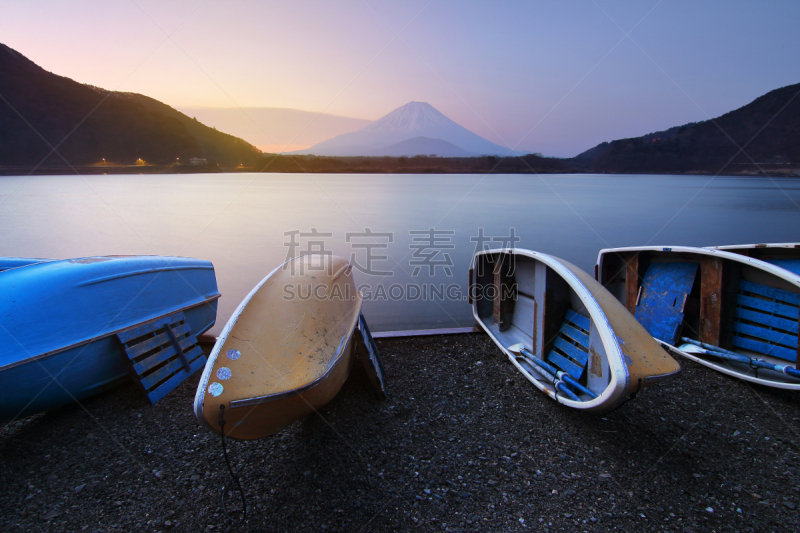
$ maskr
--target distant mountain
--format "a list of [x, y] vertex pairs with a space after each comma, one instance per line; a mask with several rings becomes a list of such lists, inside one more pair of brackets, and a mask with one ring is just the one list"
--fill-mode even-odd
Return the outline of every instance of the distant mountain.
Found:
[[[568, 161], [589, 171], [621, 173], [650, 173], [659, 172], [676, 173], [689, 172], [726, 173], [756, 172], [761, 168], [777, 169], [800, 166], [800, 83], [771, 91], [744, 106], [714, 119], [685, 125], [635, 138], [623, 139], [601, 144]], [[740, 147], [744, 149], [744, 153], [739, 152]]]
[[427, 137], [419, 136], [379, 149], [364, 155], [373, 155], [397, 157], [405, 156], [409, 157], [417, 155], [428, 155], [442, 157], [473, 157], [477, 155], [466, 151], [451, 143], [441, 139], [434, 139]]
[[[398, 143], [417, 138], [444, 141], [469, 154], [476, 155], [519, 155], [522, 154], [490, 142], [452, 121], [429, 104], [422, 102], [410, 102], [355, 132], [342, 134], [295, 153], [335, 156], [391, 155]], [[427, 155], [438, 152], [432, 144], [418, 140], [411, 144], [417, 146], [414, 152], [402, 155]]]
[[[241, 139], [216, 131], [160, 102], [139, 94], [110, 91], [82, 84], [46, 71], [9, 47], [0, 43], [0, 166], [33, 166], [42, 162], [53, 146], [72, 165], [83, 165], [106, 161], [123, 164], [132, 164], [139, 158], [149, 163], [173, 163], [178, 159], [185, 163], [192, 157], [206, 158], [224, 166], [250, 165], [262, 154], [259, 150]], [[43, 161], [43, 166], [65, 166], [64, 160], [54, 154]]]

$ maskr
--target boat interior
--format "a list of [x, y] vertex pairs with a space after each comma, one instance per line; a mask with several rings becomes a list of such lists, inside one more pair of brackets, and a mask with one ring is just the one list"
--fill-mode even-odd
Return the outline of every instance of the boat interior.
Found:
[[[524, 255], [502, 253], [498, 254], [478, 254], [470, 274], [470, 283], [476, 314], [486, 330], [505, 348], [520, 343], [536, 357], [565, 372], [598, 396], [607, 388], [610, 378], [605, 348], [587, 310], [575, 290], [559, 275], [545, 263]], [[512, 360], [528, 379], [553, 391], [553, 380], [524, 356], [511, 354]], [[588, 395], [577, 392], [582, 401], [590, 399]]]
[[727, 251], [768, 262], [785, 269], [795, 274], [800, 275], [800, 245], [796, 244], [793, 246], [774, 246], [766, 245], [764, 246], [756, 245], [752, 247], [733, 248]]
[[[800, 289], [785, 279], [746, 263], [727, 258], [690, 252], [646, 250], [626, 250], [605, 252], [598, 266], [598, 279], [637, 319], [655, 337], [674, 346], [680, 345], [684, 337], [752, 357], [757, 357], [774, 364], [796, 366], [798, 351], [798, 325], [800, 318]], [[718, 359], [698, 354], [698, 358], [706, 358], [711, 364], [725, 366], [739, 373], [754, 374], [755, 370], [747, 364]], [[795, 379], [781, 373], [760, 369], [757, 375], [761, 378], [797, 384]]]

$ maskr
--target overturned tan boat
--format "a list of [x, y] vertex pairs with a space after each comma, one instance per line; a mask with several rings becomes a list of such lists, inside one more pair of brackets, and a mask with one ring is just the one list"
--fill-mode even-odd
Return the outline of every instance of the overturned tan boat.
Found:
[[257, 439], [273, 434], [292, 422], [308, 415], [328, 403], [339, 391], [347, 378], [354, 358], [359, 356], [379, 393], [385, 398], [382, 367], [361, 311], [362, 300], [354, 284], [350, 266], [345, 259], [328, 255], [305, 255], [286, 262], [264, 278], [243, 300], [222, 331], [207, 362], [196, 393], [194, 405], [195, 414], [206, 426], [218, 432], [224, 419], [224, 436], [239, 439]]
[[553, 399], [572, 408], [600, 412], [612, 409], [648, 385], [676, 377], [680, 371], [680, 365], [659, 346], [647, 332], [619, 302], [589, 275], [568, 262], [545, 254], [519, 249], [481, 251], [474, 256], [470, 272], [470, 295], [475, 319], [502, 350], [524, 377]]

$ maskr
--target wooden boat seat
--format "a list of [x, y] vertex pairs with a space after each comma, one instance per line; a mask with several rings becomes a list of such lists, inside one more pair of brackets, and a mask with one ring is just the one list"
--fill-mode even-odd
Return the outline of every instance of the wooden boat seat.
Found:
[[737, 297], [732, 342], [735, 346], [797, 363], [799, 315], [800, 317], [800, 295], [780, 289], [746, 281], [740, 279]]
[[654, 263], [649, 266], [643, 281], [635, 311], [635, 317], [652, 336], [668, 343], [674, 344], [680, 332], [680, 328], [683, 322], [686, 301], [693, 288], [699, 264], [691, 262], [671, 262], [669, 263]]
[[569, 309], [568, 308], [566, 317], [556, 337], [553, 347], [547, 356], [547, 361], [564, 371], [576, 380], [580, 380], [587, 366], [589, 354], [589, 334], [591, 326], [591, 320]]
[[179, 312], [121, 332], [117, 334], [129, 364], [129, 372], [137, 383], [142, 387], [151, 404], [154, 404], [199, 369], [205, 365], [206, 358], [191, 328], [186, 322], [183, 312]]

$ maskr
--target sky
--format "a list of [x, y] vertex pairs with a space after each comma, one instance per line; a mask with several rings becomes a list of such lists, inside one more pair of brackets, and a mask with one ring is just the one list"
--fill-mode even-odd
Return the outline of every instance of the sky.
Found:
[[[305, 1], [129, 0], [0, 0], [0, 40], [46, 69], [69, 78], [108, 89], [142, 93], [182, 110], [213, 109], [237, 110], [252, 129], [269, 138], [269, 114], [241, 111], [262, 108], [280, 108], [373, 121], [410, 101], [426, 101], [453, 120], [493, 142], [519, 150], [569, 158], [603, 141], [635, 136], [717, 116], [744, 105], [770, 90], [800, 82], [800, 40], [797, 36], [800, 2], [567, 0], [559, 2], [413, 0], [390, 2], [360, 0], [337, 2]], [[276, 144], [302, 149], [303, 139], [287, 132]], [[269, 141], [245, 139], [263, 147]]]

